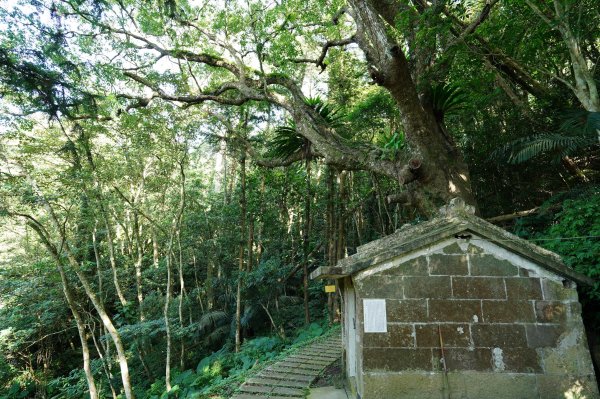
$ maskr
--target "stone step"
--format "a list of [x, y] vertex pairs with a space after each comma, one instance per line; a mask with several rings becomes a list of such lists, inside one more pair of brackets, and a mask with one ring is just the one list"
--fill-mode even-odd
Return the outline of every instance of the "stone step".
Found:
[[272, 371], [284, 372], [289, 373], [300, 374], [312, 376], [316, 376], [321, 372], [317, 370], [303, 369], [295, 367], [291, 367], [279, 365], [278, 363], [267, 368], [267, 370]]
[[230, 398], [233, 399], [290, 399], [290, 396], [269, 395], [259, 394], [256, 395], [252, 394], [242, 393], [240, 394], [236, 394]]
[[299, 355], [293, 355], [287, 358], [290, 359], [305, 360], [310, 362], [329, 363], [334, 361], [338, 359], [340, 357], [338, 356], [327, 356], [329, 357], [317, 356], [319, 357], [302, 354], [304, 355], [297, 354]]
[[326, 342], [322, 343], [319, 343], [311, 345], [309, 346], [315, 348], [331, 349], [335, 349], [340, 347], [341, 345], [341, 341], [339, 344], [336, 342]]
[[259, 377], [274, 379], [279, 379], [284, 380], [305, 382], [307, 386], [316, 378], [313, 376], [301, 374], [289, 373], [274, 371], [266, 371], [266, 370], [258, 374]]
[[272, 387], [266, 386], [261, 386], [249, 385], [245, 383], [241, 385], [239, 390], [242, 392], [248, 393], [252, 393], [265, 394], [267, 395], [271, 393], [272, 389]]
[[290, 362], [286, 360], [287, 361], [279, 362], [278, 365], [293, 368], [298, 368], [305, 369], [321, 371], [324, 367], [320, 365], [311, 364], [307, 363], [300, 363]]
[[297, 388], [303, 388], [307, 386], [308, 382], [306, 381], [300, 381], [285, 379], [279, 379], [260, 377], [251, 377], [246, 382], [247, 384], [256, 385], [266, 385], [286, 387]]
[[336, 360], [339, 356], [325, 356], [321, 354], [317, 356], [313, 356], [302, 353], [298, 353], [291, 356], [288, 358], [306, 359], [311, 360], [315, 360], [325, 362]]
[[272, 391], [273, 394], [288, 396], [295, 397], [299, 397], [303, 398], [305, 396], [305, 392], [304, 389], [293, 388], [285, 387], [274, 387]]
[[309, 348], [308, 351], [313, 352], [320, 354], [326, 355], [327, 354], [335, 354], [340, 353], [342, 352], [341, 348], [322, 349], [318, 348]]
[[323, 356], [325, 358], [326, 355], [327, 358], [331, 358], [333, 357], [335, 359], [339, 358], [342, 354], [340, 353], [329, 353], [325, 355], [321, 354], [322, 353], [314, 352], [306, 352], [304, 353], [308, 356], [312, 356], [314, 360], [314, 358], [319, 358], [319, 356]]
[[233, 395], [231, 399], [283, 399], [304, 398], [308, 387], [326, 367], [340, 358], [342, 351], [340, 335], [307, 345], [296, 353], [276, 363], [269, 366], [252, 377], [239, 387], [239, 392]]
[[310, 364], [319, 365], [324, 367], [328, 365], [333, 361], [337, 359], [327, 360], [318, 360], [313, 358], [307, 357], [300, 357], [292, 356], [284, 360], [287, 362], [295, 363]]
[[304, 397], [304, 390], [302, 389], [285, 387], [271, 386], [267, 386], [249, 385], [245, 382], [240, 388], [240, 392], [245, 393], [254, 393], [266, 395], [268, 396], [272, 394], [287, 396], [296, 397]]

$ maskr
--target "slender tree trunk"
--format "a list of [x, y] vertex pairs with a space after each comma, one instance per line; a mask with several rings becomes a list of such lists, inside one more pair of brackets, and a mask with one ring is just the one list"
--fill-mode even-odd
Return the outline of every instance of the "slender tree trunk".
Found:
[[214, 266], [212, 258], [208, 260], [206, 282], [205, 282], [207, 298], [207, 309], [210, 310], [213, 308], [214, 303], [213, 284], [213, 280]]
[[[180, 327], [183, 329], [184, 325], [183, 308], [183, 302], [185, 294], [185, 290], [183, 270], [183, 253], [181, 243], [180, 235], [180, 231], [177, 231], [178, 252], [179, 256], [178, 269], [179, 283], [180, 289], [179, 296], [178, 311]], [[180, 343], [180, 366], [181, 370], [184, 370], [184, 366], [185, 344], [183, 338]]]
[[[195, 254], [192, 253], [193, 268], [194, 272], [195, 288], [198, 304], [199, 302], [201, 313], [205, 312], [200, 285], [200, 282], [198, 276], [197, 263]], [[190, 324], [194, 323], [193, 322], [192, 319], [191, 300], [189, 303], [190, 310], [189, 308], [190, 316]], [[207, 275], [208, 273], [208, 266], [207, 268]]]
[[171, 328], [169, 318], [169, 311], [170, 301], [172, 294], [172, 261], [174, 238], [179, 231], [185, 207], [185, 183], [186, 179], [183, 160], [179, 162], [181, 180], [180, 183], [180, 201], [177, 213], [173, 219], [166, 254], [167, 283], [164, 308], [163, 309], [163, 314], [165, 321], [165, 326], [167, 338], [166, 347], [165, 384], [167, 391], [171, 391], [171, 357], [172, 341]]
[[145, 356], [142, 345], [138, 343], [137, 352], [137, 353], [145, 373], [147, 377], [150, 381], [154, 380], [155, 378], [153, 374], [149, 368], [146, 361], [145, 360], [144, 356]]
[[60, 264], [59, 271], [63, 285], [63, 289], [74, 318], [76, 322], [82, 348], [84, 370], [89, 390], [90, 399], [98, 399], [98, 394], [90, 364], [90, 353], [85, 331], [85, 325], [79, 313], [76, 309], [76, 305], [71, 295], [70, 291], [63, 267]]
[[153, 228], [152, 231], [152, 235], [153, 255], [153, 265], [156, 270], [159, 266], [159, 254], [158, 241], [156, 236], [156, 232]]
[[311, 187], [310, 181], [311, 175], [310, 157], [307, 157], [305, 166], [306, 170], [306, 188], [304, 210], [303, 244], [303, 283], [304, 305], [305, 324], [309, 325], [310, 321], [309, 294], [308, 291], [308, 266], [309, 244], [309, 233], [310, 225]]
[[[594, 77], [588, 66], [593, 64], [585, 59], [578, 39], [571, 29], [565, 9], [560, 0], [554, 0], [553, 3], [554, 12], [551, 16], [538, 7], [532, 0], [526, 0], [526, 2], [533, 11], [546, 23], [553, 29], [557, 29], [562, 37], [563, 41], [567, 48], [571, 61], [571, 68], [573, 76], [574, 85], [563, 80], [573, 92], [586, 110], [592, 112], [600, 112], [600, 98]], [[598, 131], [598, 138], [600, 142], [600, 131]]]
[[142, 276], [143, 250], [143, 244], [140, 233], [140, 229], [139, 218], [137, 212], [135, 212], [133, 218], [133, 230], [135, 242], [135, 247], [136, 257], [135, 266], [136, 284], [137, 298], [139, 310], [139, 320], [144, 322], [145, 318], [143, 308], [143, 299]]
[[52, 254], [56, 262], [61, 279], [64, 294], [72, 314], [76, 322], [82, 348], [83, 366], [89, 391], [90, 399], [98, 399], [98, 394], [90, 364], [90, 354], [85, 331], [85, 325], [81, 316], [76, 306], [61, 259], [56, 250], [45, 236], [33, 226], [32, 227], [37, 231], [45, 245]]
[[242, 277], [244, 269], [244, 253], [245, 245], [246, 215], [247, 210], [246, 197], [246, 155], [243, 151], [240, 161], [240, 209], [240, 237], [238, 259], [239, 260], [236, 299], [236, 320], [235, 343], [235, 351], [238, 352], [240, 351], [242, 337], [241, 336], [241, 321], [242, 303], [241, 299]]
[[254, 226], [255, 226], [253, 214], [249, 215], [249, 220], [248, 243], [247, 242], [248, 253], [247, 270], [248, 272], [252, 271], [253, 267], [254, 256], [253, 252], [254, 240]]
[[165, 299], [163, 310], [163, 316], [165, 321], [166, 339], [165, 380], [165, 384], [167, 392], [171, 390], [171, 344], [172, 346], [171, 328], [169, 318], [169, 313], [170, 301], [172, 293], [172, 267], [171, 262], [172, 258], [171, 251], [168, 251], [165, 258], [167, 273], [167, 277]]
[[97, 223], [92, 232], [92, 238], [93, 248], [96, 264], [96, 270], [98, 278], [98, 290], [101, 297], [103, 297], [103, 283], [101, 267], [100, 258], [98, 247], [97, 238]]
[[346, 251], [345, 247], [346, 243], [346, 237], [345, 220], [344, 216], [345, 212], [345, 205], [348, 199], [347, 196], [347, 189], [346, 185], [347, 171], [342, 171], [338, 173], [339, 199], [338, 205], [337, 230], [337, 243], [336, 254], [335, 259], [336, 261], [345, 257], [346, 255]]
[[[262, 256], [263, 246], [263, 236], [264, 220], [261, 218], [259, 218], [258, 225], [258, 231], [257, 238], [258, 236], [257, 251], [257, 264], [260, 264]], [[264, 173], [261, 177], [260, 194], [260, 203], [261, 215], [265, 214], [264, 213], [264, 206], [265, 182], [265, 178]]]
[[96, 351], [102, 363], [103, 369], [105, 373], [112, 395], [113, 399], [117, 399], [117, 395], [114, 387], [112, 383], [112, 379], [113, 377], [107, 364], [106, 358], [101, 349], [95, 336], [95, 322], [92, 331], [92, 337]]
[[119, 333], [112, 322], [111, 318], [105, 310], [103, 305], [93, 290], [86, 276], [80, 269], [75, 259], [68, 249], [67, 255], [70, 263], [82, 284], [87, 295], [90, 299], [95, 308], [106, 327], [115, 345], [117, 352], [117, 357], [119, 362], [124, 391], [127, 399], [133, 399], [134, 397], [130, 379], [127, 358]]
[[[335, 177], [334, 170], [330, 167], [328, 167], [327, 174], [327, 250], [327, 261], [329, 266], [335, 266], [337, 261], [336, 256], [336, 250], [337, 246], [336, 241], [336, 231], [335, 192]], [[328, 306], [329, 322], [331, 325], [334, 321], [335, 304], [335, 293], [328, 296]], [[333, 280], [328, 280], [329, 285], [333, 283]]]
[[125, 214], [125, 220], [120, 220], [115, 217], [116, 220], [122, 229], [124, 240], [121, 247], [122, 249], [121, 254], [124, 256], [131, 257], [133, 254], [133, 246], [131, 238], [129, 232], [129, 228], [131, 215], [131, 211], [128, 209], [126, 209]]
[[[55, 228], [59, 233], [63, 246], [64, 250], [70, 265], [82, 284], [86, 294], [91, 301], [99, 316], [108, 331], [115, 346], [120, 367], [124, 392], [127, 399], [133, 399], [134, 395], [131, 385], [127, 361], [127, 357], [119, 333], [105, 309], [103, 304], [94, 291], [86, 275], [82, 272], [76, 259], [72, 251], [68, 240], [60, 222], [49, 202], [39, 188], [34, 180], [28, 177], [33, 189], [40, 197], [53, 223]], [[55, 258], [60, 259], [60, 256], [56, 250]]]
[[107, 236], [107, 241], [109, 252], [109, 257], [113, 278], [113, 283], [115, 287], [116, 292], [120, 302], [123, 307], [127, 306], [127, 301], [125, 297], [122, 292], [119, 281], [116, 262], [114, 242], [110, 224], [109, 225], [108, 215], [107, 215], [103, 205], [101, 205], [101, 211]]

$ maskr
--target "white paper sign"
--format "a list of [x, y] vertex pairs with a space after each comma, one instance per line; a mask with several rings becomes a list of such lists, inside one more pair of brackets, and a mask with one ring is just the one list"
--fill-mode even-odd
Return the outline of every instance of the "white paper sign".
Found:
[[365, 333], [387, 333], [387, 326], [386, 303], [385, 299], [363, 299], [364, 330]]

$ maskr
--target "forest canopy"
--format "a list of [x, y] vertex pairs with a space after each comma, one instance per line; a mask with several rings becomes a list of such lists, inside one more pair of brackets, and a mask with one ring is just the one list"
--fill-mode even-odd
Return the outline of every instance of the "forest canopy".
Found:
[[[207, 0], [3, 0], [0, 13], [0, 398], [202, 397], [223, 394], [258, 360], [271, 358], [284, 347], [318, 336], [338, 319], [339, 297], [323, 293], [323, 283], [307, 279], [317, 266], [332, 265], [362, 244], [433, 216], [451, 198], [460, 197], [475, 207], [481, 216], [561, 254], [572, 268], [597, 280], [600, 270], [600, 202], [599, 187], [600, 99], [599, 95], [600, 15], [594, 0], [274, 0], [215, 1]], [[581, 291], [588, 330], [597, 330], [598, 286]]]

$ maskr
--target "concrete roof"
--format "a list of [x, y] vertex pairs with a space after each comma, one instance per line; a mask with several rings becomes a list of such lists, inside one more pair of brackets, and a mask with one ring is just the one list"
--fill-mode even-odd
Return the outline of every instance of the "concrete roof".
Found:
[[[334, 266], [320, 267], [310, 274], [312, 279], [318, 279], [331, 278], [336, 279], [351, 275], [392, 258], [418, 250], [450, 238], [461, 238], [473, 234], [521, 256], [535, 263], [551, 272], [581, 284], [593, 285], [594, 280], [576, 272], [564, 264], [559, 255], [518, 237], [474, 215], [472, 207], [466, 205], [459, 199], [455, 199], [447, 206], [442, 208], [439, 216], [429, 221], [414, 225], [406, 225], [392, 234], [359, 247], [357, 253], [341, 260]], [[467, 243], [469, 238], [463, 238]]]

